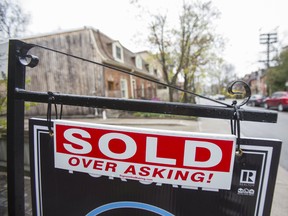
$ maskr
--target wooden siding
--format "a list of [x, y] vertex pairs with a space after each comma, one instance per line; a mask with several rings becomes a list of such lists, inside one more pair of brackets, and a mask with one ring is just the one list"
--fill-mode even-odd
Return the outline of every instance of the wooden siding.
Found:
[[[39, 57], [39, 65], [34, 68], [27, 68], [26, 74], [28, 82], [26, 89], [35, 91], [48, 92], [48, 91], [65, 93], [69, 94], [90, 95], [104, 96], [103, 75], [103, 67], [67, 56], [36, 47], [30, 50], [30, 53]], [[51, 35], [29, 39], [25, 39], [26, 42], [40, 45], [88, 59], [97, 62], [102, 62], [96, 51], [96, 48], [88, 28], [84, 30]], [[90, 108], [65, 106], [63, 110], [63, 115], [83, 115], [94, 114], [94, 109]], [[47, 104], [38, 104], [37, 106], [33, 106], [25, 113], [28, 115], [45, 115], [47, 110]]]

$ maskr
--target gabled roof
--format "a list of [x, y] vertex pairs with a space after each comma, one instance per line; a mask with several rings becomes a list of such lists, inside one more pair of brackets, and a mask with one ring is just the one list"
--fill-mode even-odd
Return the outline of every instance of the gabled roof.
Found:
[[[118, 40], [114, 40], [98, 30], [93, 30], [93, 34], [99, 50], [101, 53], [106, 59], [103, 59], [104, 63], [111, 64], [117, 66], [118, 66], [129, 69], [134, 72], [138, 72], [143, 74], [146, 75], [151, 76], [149, 73], [147, 66], [146, 68], [147, 63], [142, 58], [142, 69], [137, 68], [135, 63], [135, 59], [137, 55], [142, 56], [138, 53], [134, 53], [122, 45]], [[123, 52], [124, 61], [123, 63], [119, 62], [114, 59], [112, 51], [112, 47], [113, 43], [117, 43], [121, 45]], [[151, 77], [154, 77], [155, 79], [155, 75]]]
[[[96, 43], [97, 51], [101, 53], [99, 53], [103, 62], [101, 62], [107, 64], [122, 68], [130, 71], [139, 73], [143, 75], [148, 76], [152, 78], [158, 79], [158, 78], [150, 74], [147, 67], [146, 68], [147, 64], [142, 57], [142, 69], [137, 68], [135, 63], [135, 59], [137, 55], [141, 56], [140, 53], [134, 53], [122, 45], [119, 40], [114, 40], [97, 29], [90, 27], [83, 27], [83, 28], [67, 30], [65, 31], [59, 31], [46, 34], [42, 34], [23, 38], [21, 39], [25, 40], [29, 40], [44, 37], [53, 37], [57, 35], [61, 35], [70, 34], [78, 32], [80, 33], [88, 30], [91, 35], [92, 39], [92, 43]], [[123, 62], [116, 61], [113, 56], [113, 52], [112, 49], [113, 43], [117, 43], [122, 47], [124, 60]]]
[[34, 35], [28, 36], [26, 36], [19, 39], [22, 40], [20, 39], [24, 40], [28, 40], [36, 38], [46, 37], [53, 36], [57, 35], [66, 34], [82, 31], [87, 30], [85, 29], [89, 29], [89, 27], [85, 27], [81, 28], [78, 28], [66, 30], [60, 30], [47, 33], [42, 33]]

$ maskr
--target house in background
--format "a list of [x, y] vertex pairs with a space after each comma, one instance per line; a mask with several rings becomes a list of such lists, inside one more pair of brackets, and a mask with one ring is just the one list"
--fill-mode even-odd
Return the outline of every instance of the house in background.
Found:
[[[112, 39], [98, 30], [85, 27], [80, 29], [49, 34], [21, 39], [27, 43], [39, 45], [32, 49], [28, 52], [39, 57], [39, 64], [34, 68], [27, 68], [26, 74], [28, 82], [26, 89], [36, 91], [47, 92], [47, 91], [71, 94], [124, 98], [129, 99], [145, 99], [149, 100], [159, 98], [157, 94], [158, 85], [152, 81], [162, 81], [161, 67], [156, 67], [155, 60], [145, 58], [144, 53], [134, 53], [127, 49], [118, 41]], [[65, 106], [63, 115], [87, 115], [95, 113], [95, 109], [82, 107], [73, 107]], [[26, 114], [31, 115], [46, 115], [46, 104], [38, 104], [30, 108]], [[150, 81], [138, 77], [147, 77]], [[74, 58], [78, 56], [82, 58]], [[139, 76], [132, 76], [134, 74]]]
[[259, 71], [255, 71], [249, 74], [246, 74], [243, 79], [243, 81], [244, 81], [249, 85], [251, 89], [251, 93], [254, 94], [260, 94], [264, 96], [267, 96], [268, 91], [267, 93], [266, 75], [266, 70], [262, 69], [257, 70]]
[[[146, 68], [149, 72], [149, 74], [153, 75], [159, 78], [159, 80], [163, 83], [165, 83], [163, 75], [162, 65], [161, 64], [155, 55], [151, 53], [148, 51], [144, 51], [137, 53], [137, 54], [141, 56], [144, 61], [146, 62], [145, 66]], [[157, 97], [154, 99], [161, 99], [159, 100], [169, 101], [169, 94], [168, 87], [164, 86], [165, 85], [158, 84], [157, 89]]]
[[[110, 38], [104, 34], [97, 30], [98, 31], [93, 31], [97, 45], [99, 48], [100, 54], [102, 58], [101, 60], [104, 65], [109, 66], [115, 67], [132, 73], [139, 76], [145, 77], [151, 80], [159, 81], [161, 77], [159, 73], [155, 73], [156, 68], [150, 62], [152, 61], [145, 61], [141, 54], [142, 53], [134, 53], [129, 50], [123, 46], [121, 44], [119, 41], [115, 41]], [[147, 99], [149, 100], [157, 97], [157, 85], [153, 82], [142, 79], [138, 77], [116, 71], [108, 67], [104, 68], [105, 92], [105, 96], [112, 97], [130, 98], [141, 99]]]

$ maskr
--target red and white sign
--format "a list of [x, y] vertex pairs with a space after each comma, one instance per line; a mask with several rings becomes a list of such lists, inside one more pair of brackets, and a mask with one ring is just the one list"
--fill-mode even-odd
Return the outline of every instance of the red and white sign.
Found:
[[75, 122], [60, 120], [55, 120], [54, 125], [55, 167], [71, 171], [76, 171], [99, 175], [103, 175], [127, 179], [131, 179], [141, 181], [162, 183], [192, 187], [201, 187], [217, 189], [230, 189], [232, 178], [235, 150], [235, 135], [230, 135], [206, 134], [165, 130], [145, 129]]

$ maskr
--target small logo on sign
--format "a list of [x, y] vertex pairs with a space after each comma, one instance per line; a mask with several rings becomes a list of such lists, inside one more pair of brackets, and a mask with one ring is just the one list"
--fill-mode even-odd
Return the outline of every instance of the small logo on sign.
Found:
[[237, 193], [239, 195], [254, 196], [255, 192], [255, 190], [254, 189], [242, 188], [238, 188]]
[[256, 176], [257, 172], [254, 170], [241, 170], [240, 183], [240, 184], [247, 185], [254, 185], [256, 180]]

